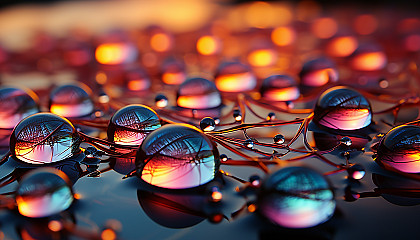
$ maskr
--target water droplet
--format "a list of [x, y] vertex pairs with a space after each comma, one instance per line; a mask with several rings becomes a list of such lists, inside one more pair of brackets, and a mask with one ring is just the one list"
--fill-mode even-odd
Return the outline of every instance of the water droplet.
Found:
[[236, 122], [240, 122], [242, 119], [242, 115], [239, 109], [234, 109], [233, 114], [233, 116]]
[[281, 144], [283, 144], [285, 142], [285, 138], [282, 134], [278, 134], [274, 136], [273, 139], [274, 143]]
[[177, 93], [177, 105], [180, 107], [192, 109], [207, 109], [219, 107], [222, 103], [222, 99], [220, 93], [216, 87], [213, 82], [203, 78], [190, 78], [179, 86]]
[[64, 173], [54, 168], [41, 168], [29, 172], [22, 178], [16, 191], [16, 202], [20, 213], [27, 217], [37, 218], [50, 216], [61, 212], [67, 209], [73, 201], [73, 193], [70, 181]]
[[207, 183], [214, 179], [215, 175], [219, 168], [220, 162], [218, 150], [212, 142], [198, 129], [186, 124], [168, 124], [154, 131], [144, 140], [139, 149], [136, 158], [136, 167], [138, 176], [146, 182], [152, 185], [164, 188], [175, 189], [182, 189], [196, 187]]
[[347, 186], [344, 191], [344, 200], [348, 202], [353, 202], [359, 199], [360, 198], [360, 194], [352, 190], [350, 186]]
[[249, 181], [251, 185], [251, 186], [255, 187], [259, 187], [261, 183], [261, 177], [257, 175], [252, 175], [249, 177]]
[[254, 141], [251, 139], [247, 139], [244, 141], [244, 145], [247, 149], [248, 148], [252, 149], [254, 146]]
[[220, 118], [216, 117], [212, 118], [214, 119], [216, 125], [220, 124]]
[[49, 105], [50, 112], [67, 118], [73, 118], [84, 117], [89, 115], [93, 113], [94, 109], [94, 105], [91, 97], [92, 91], [85, 85], [81, 83], [77, 85], [64, 85], [54, 89], [50, 94]]
[[325, 127], [333, 129], [346, 130], [354, 130], [364, 128], [371, 124], [372, 118], [372, 112], [370, 104], [364, 96], [355, 90], [348, 87], [337, 86], [329, 89], [322, 94], [318, 100], [314, 112], [314, 122]]
[[401, 125], [390, 130], [381, 140], [377, 148], [377, 153], [375, 161], [380, 164], [388, 168], [394, 169], [406, 173], [420, 173], [420, 161], [419, 157], [420, 151], [420, 127], [413, 125]]
[[155, 105], [160, 108], [163, 108], [167, 106], [168, 104], [168, 100], [166, 96], [162, 94], [158, 94], [157, 96], [156, 94], [155, 101]]
[[213, 118], [210, 117], [207, 117], [203, 118], [200, 122], [200, 127], [203, 131], [207, 132], [205, 131], [213, 131], [215, 128], [216, 123], [215, 122]]
[[333, 189], [328, 182], [322, 175], [311, 169], [303, 167], [288, 167], [276, 171], [266, 178], [261, 187], [261, 192], [258, 198], [259, 210], [262, 215], [275, 224], [289, 228], [306, 228], [318, 225], [328, 220], [333, 216], [336, 206]]
[[385, 53], [381, 47], [377, 44], [371, 43], [365, 43], [367, 44], [360, 45], [352, 55], [350, 64], [354, 70], [363, 71], [375, 71], [383, 69], [387, 63], [387, 57]]
[[261, 87], [260, 92], [263, 99], [270, 101], [289, 101], [296, 100], [300, 95], [300, 91], [297, 83], [295, 79], [288, 75], [272, 75], [264, 80]]
[[174, 58], [167, 58], [163, 63], [161, 69], [161, 78], [164, 83], [170, 85], [178, 85], [182, 83], [186, 80], [186, 71], [184, 62]]
[[220, 156], [220, 160], [223, 162], [227, 161], [228, 160], [228, 156], [225, 154], [221, 154]]
[[124, 79], [125, 85], [129, 91], [143, 91], [149, 89], [151, 85], [151, 80], [145, 70], [137, 66], [126, 70], [124, 74]]
[[38, 102], [38, 98], [35, 93], [29, 90], [27, 91], [17, 88], [12, 88], [6, 87], [4, 88], [0, 88], [0, 128], [7, 129], [13, 129], [22, 119], [31, 115], [39, 112]]
[[267, 118], [265, 118], [269, 121], [277, 119], [276, 118], [276, 117], [275, 113], [271, 112], [267, 115]]
[[244, 92], [253, 90], [257, 84], [257, 80], [254, 74], [247, 65], [245, 65], [239, 62], [223, 62], [218, 68], [217, 72], [215, 76], [215, 83], [218, 89], [223, 92]]
[[10, 150], [13, 158], [31, 164], [44, 164], [56, 162], [72, 158], [80, 159], [84, 157], [80, 149], [80, 137], [72, 124], [67, 119], [51, 113], [37, 113], [26, 118], [19, 123], [12, 132], [10, 139]]
[[109, 140], [116, 143], [126, 145], [140, 145], [143, 141], [146, 136], [151, 132], [157, 129], [161, 126], [160, 120], [156, 112], [152, 109], [144, 105], [136, 104], [132, 104], [124, 107], [119, 110], [111, 117], [107, 131], [108, 139]]
[[365, 176], [366, 172], [365, 168], [361, 165], [360, 164], [356, 164], [347, 169], [348, 175], [350, 179], [360, 180], [361, 179]]
[[350, 146], [352, 145], [352, 141], [351, 138], [347, 137], [343, 137], [340, 139], [340, 143], [346, 146]]
[[330, 82], [336, 82], [338, 79], [338, 72], [334, 63], [330, 59], [321, 57], [305, 62], [303, 66], [299, 75], [301, 80], [299, 84], [303, 87], [319, 87], [324, 85]]

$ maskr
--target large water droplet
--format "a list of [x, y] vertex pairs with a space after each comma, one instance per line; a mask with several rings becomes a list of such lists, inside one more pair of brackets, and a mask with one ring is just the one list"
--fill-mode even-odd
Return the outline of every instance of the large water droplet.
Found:
[[223, 62], [219, 67], [215, 76], [215, 83], [218, 89], [223, 92], [244, 92], [253, 90], [256, 86], [257, 80], [254, 74], [247, 65], [245, 65], [239, 62]]
[[94, 105], [91, 97], [92, 91], [85, 85], [80, 83], [77, 85], [64, 85], [57, 88], [52, 91], [50, 95], [49, 106], [50, 112], [67, 118], [71, 118], [84, 117], [90, 115], [94, 110]]
[[264, 80], [261, 87], [260, 92], [263, 99], [270, 101], [289, 101], [296, 100], [300, 95], [300, 91], [297, 83], [295, 79], [290, 76], [286, 75], [272, 75]]
[[206, 79], [197, 77], [198, 78], [191, 78], [186, 81], [180, 85], [177, 94], [177, 105], [180, 107], [192, 109], [207, 109], [219, 107], [222, 103], [221, 95], [214, 83]]

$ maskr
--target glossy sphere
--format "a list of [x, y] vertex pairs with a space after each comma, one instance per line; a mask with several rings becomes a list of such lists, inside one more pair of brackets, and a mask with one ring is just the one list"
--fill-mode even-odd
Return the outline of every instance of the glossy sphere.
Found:
[[352, 55], [351, 64], [354, 70], [363, 71], [377, 71], [382, 69], [386, 66], [387, 62], [387, 57], [385, 53], [382, 48], [378, 45], [374, 44], [366, 44], [359, 46], [356, 50]]
[[370, 104], [364, 96], [355, 90], [347, 87], [338, 86], [331, 88], [323, 93], [318, 100], [314, 112], [314, 122], [325, 127], [333, 129], [346, 130], [354, 130], [364, 128], [371, 124], [372, 118], [372, 112]]
[[261, 187], [261, 192], [258, 199], [260, 213], [273, 223], [288, 228], [303, 228], [312, 227], [322, 223], [331, 218], [335, 210], [336, 205], [332, 188], [323, 176], [311, 169], [303, 167], [287, 167], [279, 170], [271, 174], [263, 183]]
[[221, 64], [218, 69], [215, 78], [215, 83], [218, 89], [223, 92], [233, 92], [235, 93], [240, 92], [244, 92], [253, 90], [256, 86], [257, 80], [255, 76], [249, 67], [239, 62], [227, 62]]
[[177, 94], [177, 105], [180, 107], [192, 109], [207, 109], [219, 107], [222, 103], [221, 95], [215, 85], [210, 81], [206, 79], [202, 78], [191, 78], [186, 81], [180, 85]]
[[9, 88], [0, 88], [0, 128], [7, 129], [11, 129], [15, 127], [22, 119], [35, 113], [39, 112], [38, 102], [38, 98], [33, 91], [25, 91], [21, 89], [8, 87]]
[[260, 92], [263, 99], [270, 101], [289, 101], [296, 100], [300, 95], [300, 91], [297, 82], [291, 77], [287, 75], [273, 75], [263, 80]]
[[80, 137], [72, 124], [66, 119], [57, 115], [49, 113], [38, 113], [26, 118], [19, 123], [12, 132], [10, 139], [10, 151], [13, 158], [31, 164], [43, 164], [52, 163], [75, 157], [80, 157], [81, 153], [80, 146]]
[[109, 124], [107, 133], [108, 135], [108, 140], [119, 144], [128, 145], [140, 145], [143, 141], [146, 136], [152, 131], [161, 127], [160, 120], [156, 112], [152, 109], [144, 105], [136, 105], [132, 104], [122, 108], [115, 113], [111, 118]]
[[20, 214], [25, 215], [23, 216], [34, 218], [47, 217], [61, 212], [67, 209], [73, 201], [73, 194], [70, 181], [64, 173], [59, 170], [52, 168], [41, 168], [32, 171], [25, 175], [20, 182], [16, 192], [16, 201]]
[[403, 125], [394, 128], [389, 131], [383, 138], [379, 144], [377, 151], [377, 156], [375, 160], [379, 163], [396, 170], [406, 173], [420, 173], [420, 127], [413, 125]]
[[351, 179], [359, 180], [363, 178], [365, 176], [366, 172], [365, 168], [361, 165], [360, 164], [356, 164], [347, 169], [348, 174]]
[[50, 97], [49, 104], [50, 112], [68, 118], [73, 118], [82, 117], [86, 116], [90, 114], [94, 111], [94, 106], [93, 102], [91, 98], [92, 92], [85, 84], [71, 85], [70, 84], [61, 86], [55, 89], [51, 92]]
[[182, 189], [196, 187], [207, 183], [213, 180], [219, 168], [220, 162], [218, 150], [208, 138], [198, 129], [186, 124], [168, 124], [154, 131], [144, 140], [139, 149], [136, 158], [136, 167], [138, 176], [147, 183], [159, 187], [173, 189]]
[[283, 144], [285, 142], [285, 138], [282, 134], [278, 134], [273, 137], [273, 141], [278, 144]]
[[200, 126], [201, 130], [206, 131], [213, 131], [215, 128], [216, 123], [215, 122], [213, 118], [210, 117], [207, 117], [203, 118], [200, 122]]
[[163, 108], [167, 106], [168, 104], [168, 99], [165, 95], [159, 94], [155, 97], [155, 105], [160, 108]]
[[352, 145], [352, 141], [351, 138], [347, 137], [344, 137], [340, 139], [340, 143], [345, 145], [346, 146], [350, 146]]
[[301, 81], [299, 85], [309, 87], [319, 87], [324, 85], [330, 82], [336, 82], [338, 79], [338, 71], [334, 63], [330, 60], [326, 58], [317, 58], [306, 62], [303, 66], [300, 73], [300, 79]]

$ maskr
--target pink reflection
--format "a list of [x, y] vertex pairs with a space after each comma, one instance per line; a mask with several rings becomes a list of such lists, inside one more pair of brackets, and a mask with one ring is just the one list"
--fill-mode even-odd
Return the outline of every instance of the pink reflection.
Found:
[[383, 159], [382, 161], [386, 163], [392, 167], [402, 172], [407, 173], [420, 173], [420, 153], [408, 153], [403, 155], [403, 154], [399, 155], [395, 154], [391, 156], [390, 160], [388, 162], [388, 159]]
[[335, 129], [346, 130], [353, 130], [363, 128], [367, 126], [371, 123], [371, 119], [372, 117], [370, 113], [369, 109], [340, 109], [334, 110], [329, 111], [326, 115], [322, 117], [319, 121], [320, 124], [329, 128]]

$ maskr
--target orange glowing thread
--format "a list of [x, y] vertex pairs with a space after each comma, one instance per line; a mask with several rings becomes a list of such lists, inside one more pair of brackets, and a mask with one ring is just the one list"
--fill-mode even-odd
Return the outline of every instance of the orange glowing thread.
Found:
[[291, 44], [295, 41], [296, 37], [296, 33], [295, 32], [292, 28], [288, 27], [279, 27], [275, 29], [274, 29], [271, 34], [271, 38], [274, 44], [278, 45], [279, 46], [286, 46]]
[[117, 239], [117, 235], [116, 234], [113, 230], [109, 229], [106, 229], [102, 231], [101, 235], [101, 239], [104, 240], [113, 240]]
[[248, 209], [249, 213], [250, 211], [251, 213], [256, 211], [256, 206], [254, 204], [250, 204], [247, 209]]
[[322, 39], [326, 39], [331, 37], [335, 35], [338, 29], [338, 26], [335, 20], [331, 18], [320, 18], [314, 21], [314, 22], [311, 29], [315, 36]]
[[51, 231], [56, 232], [60, 231], [60, 229], [61, 231], [63, 227], [62, 223], [56, 220], [53, 220], [48, 223], [48, 227]]
[[353, 59], [352, 65], [354, 69], [362, 71], [373, 71], [382, 69], [386, 64], [387, 60], [385, 54], [382, 52], [372, 52], [368, 53], [360, 54]]
[[102, 44], [98, 46], [95, 52], [95, 56], [97, 61], [102, 64], [119, 64], [123, 62], [124, 62], [125, 58], [127, 55], [126, 48], [127, 47], [122, 44], [114, 43], [110, 43], [106, 44]]
[[362, 35], [368, 35], [373, 33], [377, 29], [378, 25], [378, 21], [373, 15], [367, 14], [362, 14], [364, 15], [359, 15], [354, 21], [354, 28], [356, 32]]
[[220, 44], [218, 40], [214, 37], [210, 36], [203, 36], [198, 39], [196, 47], [198, 52], [203, 55], [212, 55], [218, 52], [220, 48]]
[[337, 57], [345, 57], [350, 55], [355, 51], [358, 46], [358, 42], [356, 38], [351, 36], [344, 36], [342, 37], [338, 37], [332, 40], [331, 41], [327, 49], [328, 53], [332, 56]]
[[249, 54], [247, 59], [248, 59], [249, 64], [255, 67], [263, 67], [273, 65], [277, 57], [274, 51], [273, 51], [269, 49], [260, 49], [254, 51]]
[[157, 33], [152, 36], [150, 40], [150, 44], [152, 49], [158, 52], [163, 52], [168, 51], [171, 47], [171, 41], [170, 37], [166, 34], [162, 33]]

